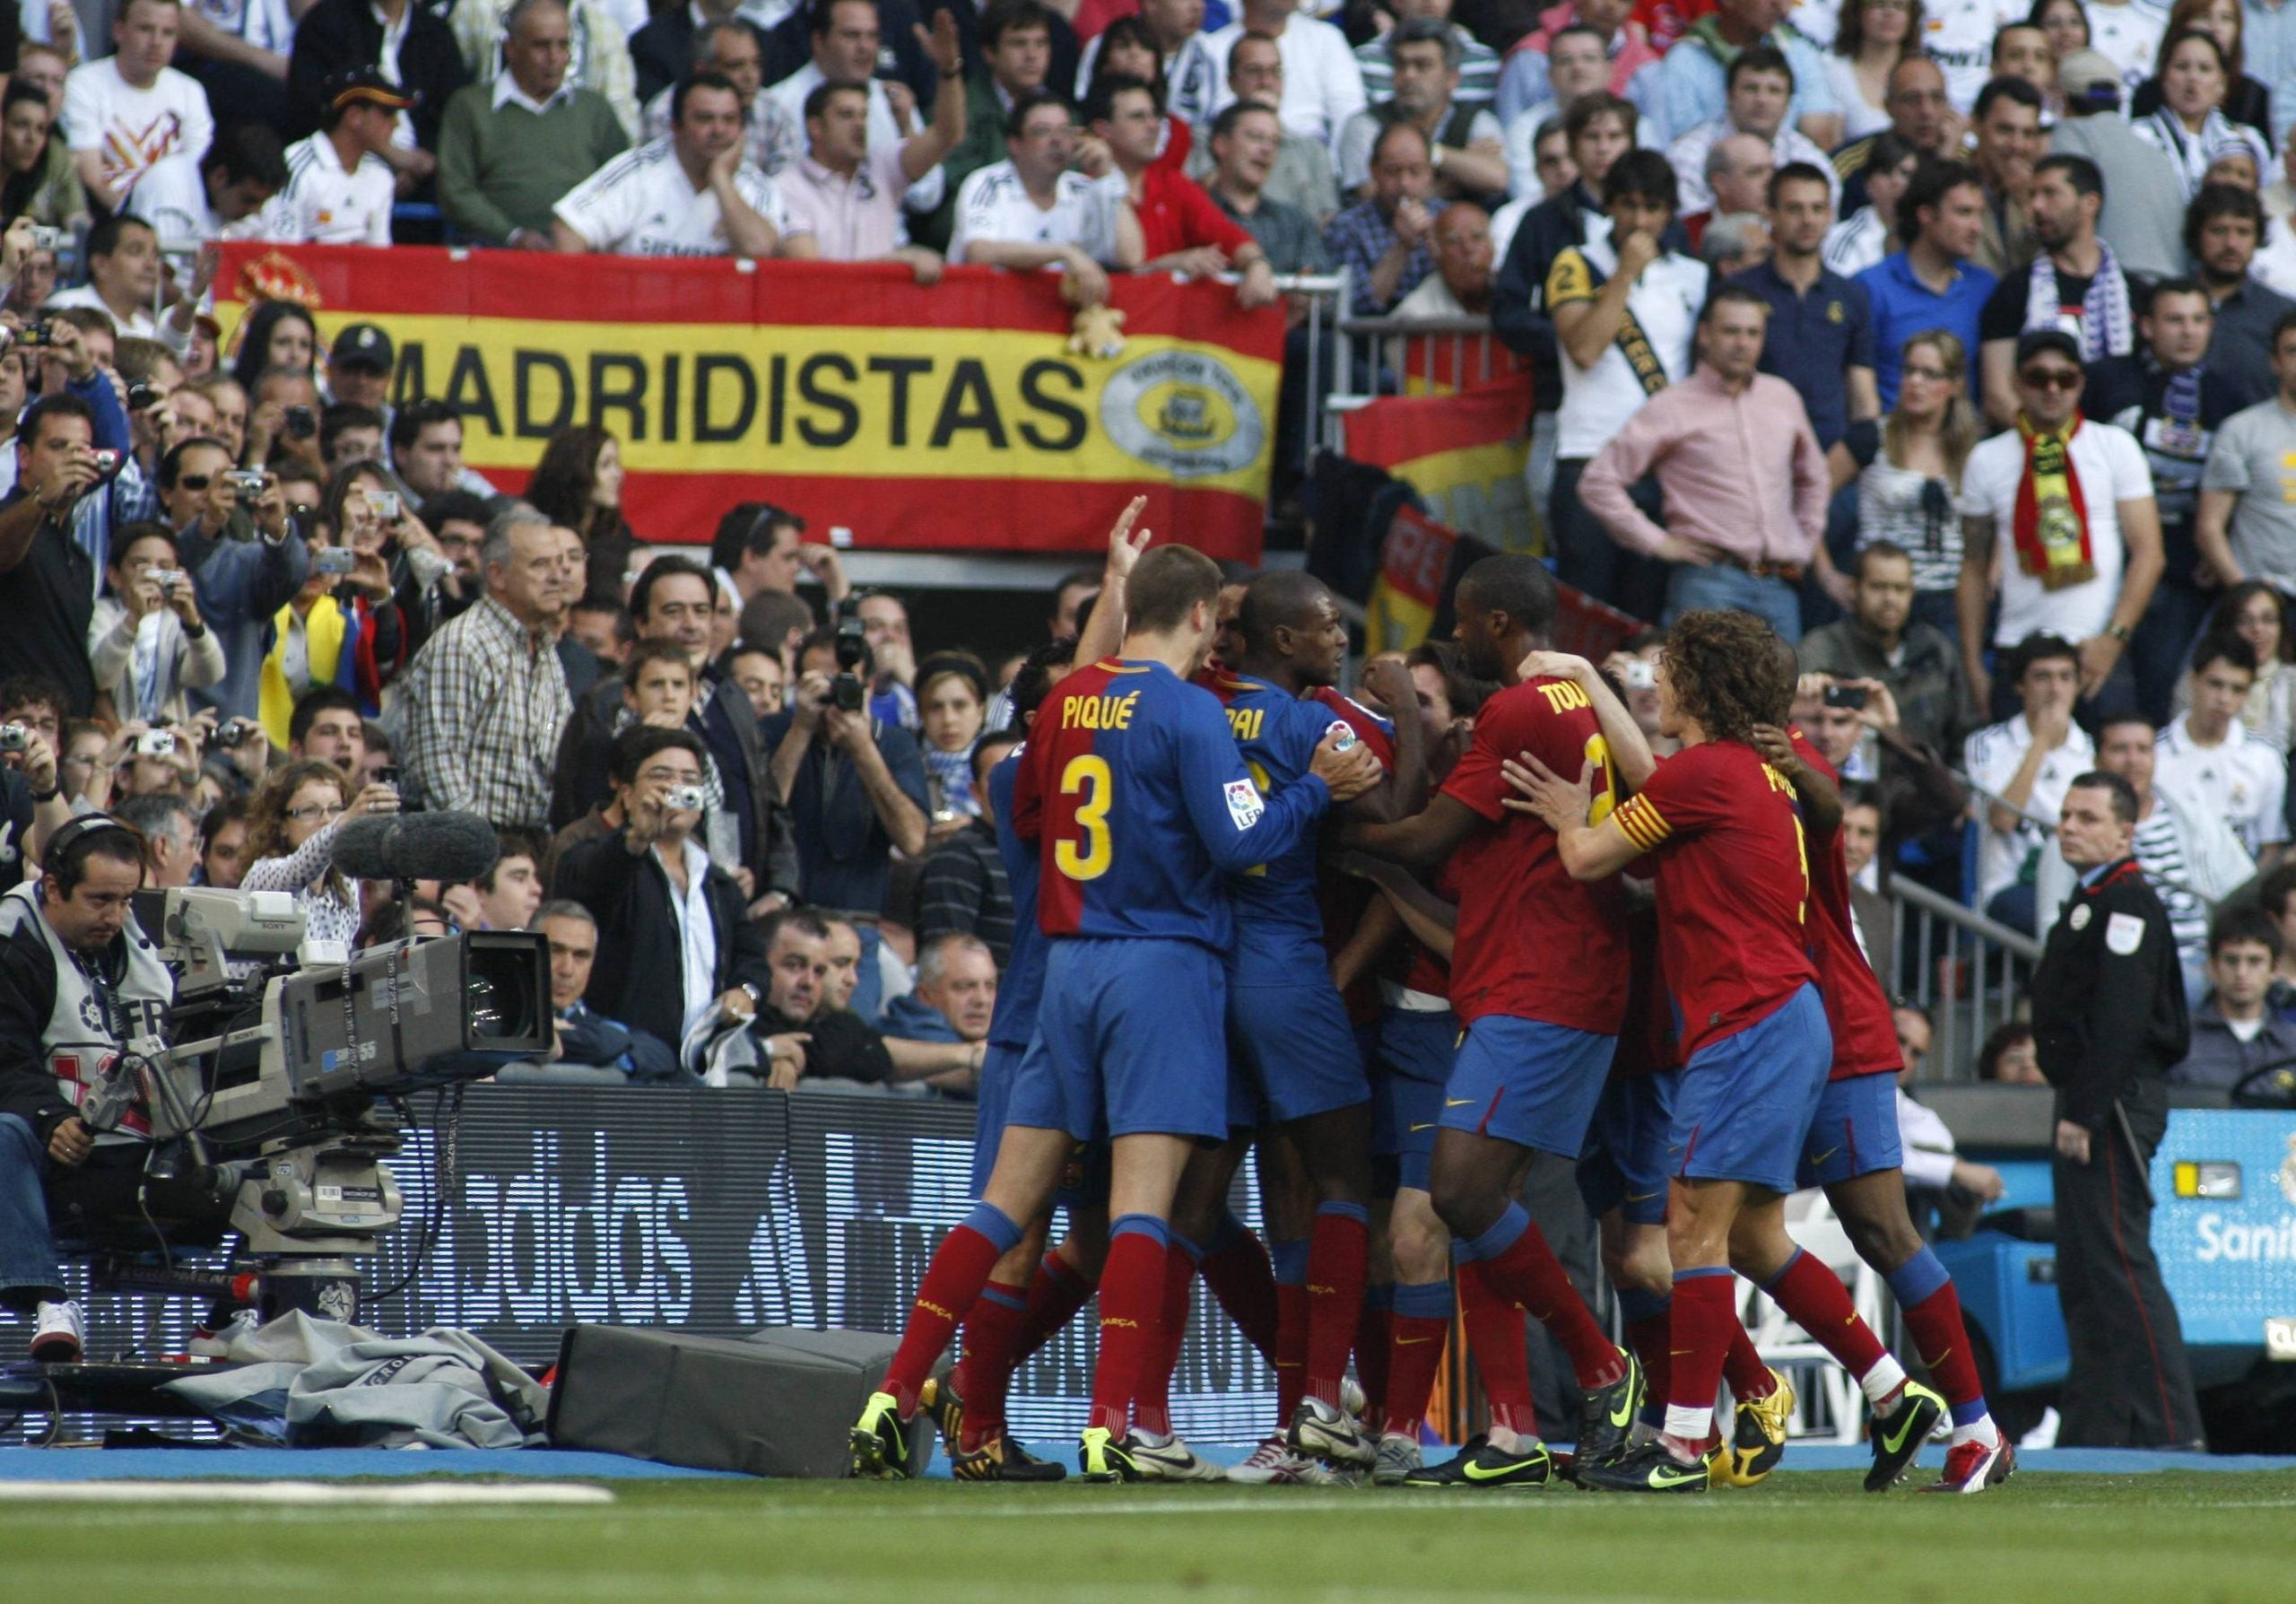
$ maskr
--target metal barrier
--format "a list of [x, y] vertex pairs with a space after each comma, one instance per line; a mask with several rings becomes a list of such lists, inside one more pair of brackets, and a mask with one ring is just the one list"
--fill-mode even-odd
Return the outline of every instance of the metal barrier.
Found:
[[[1510, 371], [1514, 354], [1498, 341], [1487, 318], [1401, 318], [1391, 316], [1361, 318], [1342, 315], [1336, 320], [1331, 388], [1322, 397], [1320, 445], [1344, 454], [1345, 417], [1383, 396], [1411, 393], [1445, 394], [1488, 382]], [[1347, 305], [1344, 273], [1341, 274], [1343, 309]]]
[[1926, 1009], [1934, 1021], [1935, 1038], [1928, 1063], [1943, 1071], [1933, 1078], [1963, 1080], [1975, 1078], [1974, 1053], [1992, 1030], [2014, 1017], [2023, 987], [2040, 955], [2041, 944], [1903, 876], [1892, 880], [1887, 894], [1893, 902], [1893, 946], [1900, 978], [1912, 959], [1914, 981], [1907, 999]]

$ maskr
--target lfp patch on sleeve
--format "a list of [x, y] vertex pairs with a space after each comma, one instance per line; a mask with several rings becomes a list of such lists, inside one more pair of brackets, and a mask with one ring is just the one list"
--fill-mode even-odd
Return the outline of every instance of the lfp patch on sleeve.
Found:
[[1239, 832], [1252, 828], [1264, 814], [1264, 804], [1255, 785], [1248, 780], [1238, 780], [1226, 784], [1224, 790], [1226, 804]]

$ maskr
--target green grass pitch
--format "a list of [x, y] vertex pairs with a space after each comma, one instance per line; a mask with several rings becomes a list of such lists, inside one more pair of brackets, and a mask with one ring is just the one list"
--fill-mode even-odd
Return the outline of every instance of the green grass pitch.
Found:
[[10, 1600], [162, 1601], [234, 1597], [362, 1604], [367, 1600], [735, 1600], [1029, 1604], [1056, 1600], [1336, 1601], [1669, 1600], [1802, 1600], [2195, 1604], [2296, 1599], [2296, 1474], [2027, 1475], [1980, 1497], [1867, 1496], [1846, 1472], [1782, 1475], [1755, 1491], [1661, 1501], [1557, 1491], [1484, 1495], [1226, 1487], [979, 1487], [944, 1484], [621, 1482], [612, 1508], [367, 1511], [35, 1505], [0, 1507], [0, 1562]]

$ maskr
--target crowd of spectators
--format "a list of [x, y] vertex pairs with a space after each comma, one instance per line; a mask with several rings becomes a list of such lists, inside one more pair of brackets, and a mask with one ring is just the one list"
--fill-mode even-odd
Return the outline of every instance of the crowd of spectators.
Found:
[[[2296, 22], [2260, 0], [1932, 4], [1918, 0], [1565, 0], [1550, 7], [1396, 0], [1323, 10], [1278, 0], [286, 0], [232, 6], [95, 0], [0, 21], [0, 260], [12, 344], [0, 353], [0, 715], [28, 731], [7, 771], [4, 879], [73, 809], [154, 799], [154, 872], [295, 887], [318, 926], [354, 936], [370, 911], [326, 864], [339, 820], [407, 803], [479, 813], [503, 831], [513, 886], [436, 887], [400, 920], [548, 925], [574, 1008], [652, 1046], [601, 1059], [689, 1074], [707, 1020], [771, 1016], [761, 1074], [955, 1085], [963, 1064], [816, 1032], [831, 1012], [921, 1043], [1009, 940], [1011, 913], [979, 780], [1004, 740], [1010, 674], [952, 641], [912, 642], [899, 597], [851, 596], [834, 550], [764, 502], [729, 508], [711, 545], [623, 516], [622, 441], [584, 426], [553, 436], [516, 502], [463, 464], [461, 416], [402, 385], [391, 327], [357, 321], [327, 338], [291, 301], [258, 304], [223, 349], [211, 308], [220, 240], [900, 262], [927, 285], [952, 262], [1057, 272], [1081, 305], [1127, 271], [1228, 275], [1247, 307], [1277, 300], [1276, 275], [1345, 270], [1352, 313], [1488, 320], [1532, 377], [1530, 498], [1561, 579], [1657, 626], [1694, 606], [1744, 606], [1802, 644], [1802, 724], [1870, 798], [1860, 895], [1911, 873], [2024, 932], [2044, 931], [2070, 884], [2048, 829], [2066, 780], [2092, 764], [2126, 775], [2141, 797], [2137, 853], [2168, 901], [2194, 992], [2240, 1007], [2211, 917], [2281, 860], [2291, 832], [2296, 420]], [[583, 950], [635, 951], [593, 978]], [[1056, 606], [1068, 633], [1090, 575]]]

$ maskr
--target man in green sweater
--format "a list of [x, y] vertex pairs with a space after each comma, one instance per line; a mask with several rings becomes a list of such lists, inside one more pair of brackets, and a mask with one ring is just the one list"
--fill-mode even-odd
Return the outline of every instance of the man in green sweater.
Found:
[[485, 243], [545, 250], [552, 247], [552, 208], [558, 200], [628, 146], [625, 132], [607, 100], [595, 91], [566, 83], [571, 55], [570, 19], [564, 0], [518, 0], [507, 17], [503, 70], [491, 83], [474, 83], [455, 93], [446, 110], [438, 153], [438, 193], [446, 218], [454, 228]]

